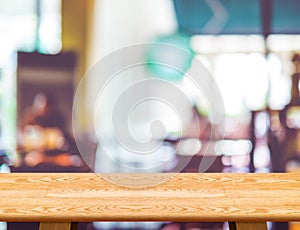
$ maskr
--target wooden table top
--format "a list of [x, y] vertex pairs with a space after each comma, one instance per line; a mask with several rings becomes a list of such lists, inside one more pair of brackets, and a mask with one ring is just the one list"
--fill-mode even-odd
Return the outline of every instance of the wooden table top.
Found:
[[[81, 174], [58, 173], [44, 174], [14, 173], [10, 174], [0, 174], [0, 221], [7, 221], [130, 221], [197, 221], [201, 222], [212, 221], [300, 221], [300, 173], [272, 174], [228, 174], [222, 173], [206, 174], [180, 174], [174, 175], [168, 174], [95, 174], [91, 173]], [[119, 184], [125, 181], [133, 187], [123, 187], [108, 182], [107, 180], [112, 180]], [[156, 181], [167, 180], [163, 183], [150, 187], [144, 187], [150, 181]]]

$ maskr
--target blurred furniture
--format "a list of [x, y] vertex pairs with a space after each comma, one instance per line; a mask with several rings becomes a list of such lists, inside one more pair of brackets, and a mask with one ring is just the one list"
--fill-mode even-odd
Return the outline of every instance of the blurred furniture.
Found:
[[73, 138], [63, 133], [59, 128], [46, 127], [42, 127], [38, 125], [26, 125], [22, 133], [22, 137], [18, 147], [18, 158], [12, 169], [13, 172], [89, 172], [90, 170], [82, 158], [80, 153]]
[[281, 111], [281, 117], [282, 125], [284, 129], [285, 133], [285, 138], [282, 144], [282, 148], [284, 153], [284, 157], [285, 169], [287, 169], [287, 167], [290, 162], [294, 162], [300, 164], [300, 95], [299, 91], [300, 77], [300, 54], [295, 54], [292, 59], [295, 67], [295, 73], [291, 76], [292, 80], [291, 100], [289, 104]]
[[75, 92], [76, 66], [77, 58], [75, 53], [71, 52], [60, 53], [56, 55], [48, 55], [37, 53], [30, 53], [18, 52], [17, 63], [18, 61], [17, 72], [17, 88], [18, 96], [17, 94], [18, 110], [17, 112], [18, 116], [18, 121], [20, 121], [20, 117], [26, 107], [27, 109], [32, 103], [35, 95], [41, 92], [51, 92], [55, 97], [57, 101], [57, 106], [64, 116], [67, 123], [67, 126], [71, 132], [72, 111], [73, 97]]
[[[62, 115], [63, 124], [56, 126], [44, 126], [34, 123], [22, 128], [21, 137], [18, 146], [18, 152], [19, 160], [13, 169], [14, 172], [83, 172], [90, 171], [81, 157], [71, 133], [71, 129], [73, 98], [75, 91], [76, 67], [77, 57], [74, 52], [64, 52], [54, 55], [49, 55], [41, 54], [36, 52], [32, 53], [18, 52], [17, 82], [18, 96], [18, 127], [22, 127], [21, 120], [24, 110], [30, 108], [36, 95], [40, 93], [48, 93], [55, 97], [54, 101], [56, 108]], [[58, 119], [53, 117], [52, 119]]]
[[211, 173], [222, 172], [223, 168], [222, 159], [221, 161], [222, 156], [203, 156], [199, 155], [189, 156], [185, 156], [177, 155], [178, 162], [174, 169], [171, 171], [175, 172], [190, 173], [194, 173], [199, 172], [199, 168], [200, 164], [206, 160], [210, 163], [211, 162], [210, 166], [209, 166], [205, 172], [207, 173]]
[[175, 138], [173, 139], [167, 138], [163, 140], [165, 145], [172, 146], [176, 153], [173, 165], [173, 167], [166, 172], [178, 172], [187, 173], [206, 172], [210, 173], [227, 172], [249, 172], [249, 163], [250, 153], [253, 148], [252, 143], [246, 139], [236, 139], [238, 140], [231, 139], [209, 140], [201, 140], [193, 138]]
[[270, 149], [272, 162], [272, 171], [274, 172], [295, 171], [300, 169], [300, 101], [299, 89], [300, 71], [300, 54], [295, 54], [292, 59], [295, 67], [295, 73], [291, 76], [292, 80], [291, 95], [291, 99], [289, 103], [282, 110], [276, 111], [272, 110], [268, 110], [269, 117], [270, 121], [270, 125], [268, 137], [268, 144]]
[[[267, 230], [266, 221], [300, 221], [300, 180], [299, 173], [271, 174], [227, 174], [223, 173], [203, 174], [66, 174], [11, 174], [0, 174], [1, 208], [0, 221], [43, 221], [39, 228], [45, 230], [61, 229], [59, 230], [70, 229], [71, 222], [84, 221], [123, 221], [127, 220], [136, 221], [230, 221], [230, 228], [239, 230], [244, 229]], [[158, 181], [156, 186], [147, 186], [149, 182]], [[126, 184], [130, 187], [121, 186], [117, 184]], [[111, 180], [118, 183], [110, 183]]]

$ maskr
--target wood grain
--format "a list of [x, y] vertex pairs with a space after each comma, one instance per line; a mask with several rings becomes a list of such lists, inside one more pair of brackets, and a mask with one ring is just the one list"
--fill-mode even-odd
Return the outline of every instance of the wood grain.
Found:
[[[300, 221], [300, 173], [272, 174], [176, 174], [94, 174], [90, 173], [82, 174], [70, 174], [66, 173], [58, 174], [16, 174], [0, 174], [0, 221], [32, 221], [55, 222], [90, 221], [181, 221], [185, 222], [198, 221], [214, 221], [253, 222], [269, 221]], [[146, 187], [149, 181], [165, 181], [157, 186]], [[125, 182], [130, 187], [124, 187], [113, 184], [107, 181]]]

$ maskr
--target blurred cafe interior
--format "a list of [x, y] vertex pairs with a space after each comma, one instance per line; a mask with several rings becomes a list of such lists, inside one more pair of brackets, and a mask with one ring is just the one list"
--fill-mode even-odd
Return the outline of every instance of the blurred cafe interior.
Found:
[[[76, 0], [0, 0], [0, 171], [8, 173], [29, 172], [97, 172], [102, 173], [195, 172], [259, 173], [300, 171], [300, 1], [292, 0]], [[104, 223], [80, 223], [77, 229], [224, 229], [228, 229], [227, 223], [166, 223], [132, 222]], [[1, 223], [0, 229], [38, 229], [38, 225], [34, 223]], [[268, 228], [273, 230], [300, 229], [300, 225], [296, 223], [269, 223]]]

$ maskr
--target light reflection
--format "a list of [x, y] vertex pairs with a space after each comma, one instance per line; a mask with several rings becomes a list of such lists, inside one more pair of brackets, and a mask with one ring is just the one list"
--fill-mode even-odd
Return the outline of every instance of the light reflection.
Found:
[[218, 156], [219, 155], [224, 155], [231, 156], [240, 155], [244, 155], [249, 154], [249, 153], [252, 149], [252, 145], [251, 141], [247, 140], [224, 140], [216, 142], [215, 147], [214, 149]]
[[178, 154], [181, 155], [194, 155], [200, 152], [201, 148], [202, 148], [202, 144], [200, 140], [199, 139], [191, 138], [190, 139], [184, 140], [181, 141], [179, 146], [178, 149]]

